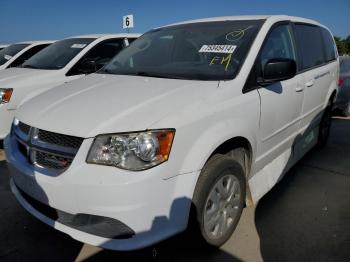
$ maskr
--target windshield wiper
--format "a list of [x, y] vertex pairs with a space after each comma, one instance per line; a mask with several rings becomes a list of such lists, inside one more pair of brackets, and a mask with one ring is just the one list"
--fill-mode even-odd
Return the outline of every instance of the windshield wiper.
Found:
[[20, 67], [25, 68], [36, 69], [40, 69], [38, 67], [31, 65], [23, 65]]
[[115, 74], [113, 71], [107, 68], [103, 68], [99, 70], [95, 73], [101, 73], [104, 74], [102, 73], [111, 74]]
[[161, 78], [178, 79], [185, 79], [187, 78], [171, 74], [163, 73], [156, 73], [152, 72], [152, 73], [141, 71], [140, 72], [136, 72], [135, 75], [140, 76], [150, 77]]
[[132, 75], [136, 76], [153, 77], [158, 78], [177, 79], [187, 79], [187, 78], [171, 74], [161, 73], [147, 72], [143, 71], [135, 72], [117, 72], [113, 70], [109, 70], [108, 68], [106, 68], [99, 70], [97, 73], [113, 74], [118, 75]]

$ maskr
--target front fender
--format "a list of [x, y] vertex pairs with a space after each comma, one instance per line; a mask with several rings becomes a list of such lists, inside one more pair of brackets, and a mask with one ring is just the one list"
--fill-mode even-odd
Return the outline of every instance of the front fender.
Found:
[[[238, 119], [234, 119], [236, 120], [222, 122], [210, 127], [199, 135], [188, 152], [187, 153], [184, 158], [184, 161], [181, 168], [181, 172], [185, 173], [192, 169], [192, 171], [196, 171], [202, 169], [209, 158], [217, 148], [225, 142], [233, 138], [240, 137], [244, 138], [248, 140], [251, 146], [252, 150], [252, 159], [254, 163], [254, 152], [256, 152], [257, 137], [255, 132], [243, 121]], [[253, 129], [257, 131], [257, 128]]]

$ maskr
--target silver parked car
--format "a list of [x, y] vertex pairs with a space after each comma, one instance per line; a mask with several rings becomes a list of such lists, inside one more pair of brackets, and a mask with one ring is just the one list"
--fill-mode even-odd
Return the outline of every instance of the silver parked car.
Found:
[[335, 104], [335, 108], [339, 111], [340, 111], [342, 115], [346, 116], [350, 116], [350, 57], [346, 56], [347, 57], [344, 56], [340, 58], [340, 71], [339, 84], [338, 82], [339, 87], [339, 91], [337, 99]]

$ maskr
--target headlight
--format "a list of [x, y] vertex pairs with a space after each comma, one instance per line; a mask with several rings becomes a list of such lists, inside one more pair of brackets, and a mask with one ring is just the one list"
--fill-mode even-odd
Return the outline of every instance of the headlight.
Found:
[[12, 95], [13, 89], [6, 89], [0, 88], [0, 104], [8, 103], [10, 100]]
[[145, 170], [160, 164], [168, 160], [175, 132], [175, 130], [170, 130], [157, 130], [133, 133], [126, 133], [107, 135], [103, 135], [96, 137], [87, 158], [87, 163], [113, 166], [124, 169], [135, 171]]

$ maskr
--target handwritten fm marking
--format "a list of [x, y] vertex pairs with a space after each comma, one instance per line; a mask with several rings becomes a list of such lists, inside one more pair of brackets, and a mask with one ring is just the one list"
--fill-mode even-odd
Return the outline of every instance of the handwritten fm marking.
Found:
[[225, 57], [214, 56], [210, 62], [209, 66], [216, 64], [218, 64], [219, 61], [219, 64], [224, 65], [225, 65], [225, 71], [227, 71], [228, 67], [230, 64], [232, 57], [232, 53], [227, 56]]

